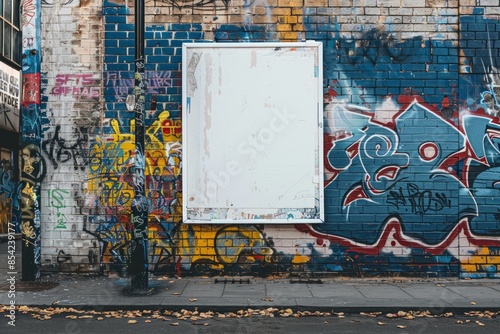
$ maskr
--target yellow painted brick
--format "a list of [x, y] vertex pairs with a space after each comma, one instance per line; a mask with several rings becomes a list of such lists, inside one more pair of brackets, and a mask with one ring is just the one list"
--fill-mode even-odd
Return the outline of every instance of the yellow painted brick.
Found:
[[279, 40], [282, 41], [297, 41], [298, 37], [297, 38], [298, 34], [295, 32], [280, 32], [279, 35]]
[[477, 271], [477, 267], [474, 265], [466, 265], [462, 264], [461, 267], [463, 271], [468, 272], [475, 272]]
[[304, 7], [304, 0], [278, 0], [278, 6], [281, 7]]
[[327, 7], [328, 5], [328, 0], [304, 0], [304, 6], [307, 7]]
[[200, 250], [200, 255], [213, 255], [211, 256], [215, 255], [215, 251], [214, 248], [210, 247], [201, 247]]
[[295, 24], [293, 25], [292, 26], [292, 30], [295, 31], [305, 31], [305, 28], [303, 24]]
[[282, 15], [284, 16], [291, 15], [291, 8], [272, 8], [271, 11], [271, 15]]
[[280, 32], [291, 31], [292, 29], [292, 25], [288, 24], [277, 24], [277, 31]]
[[298, 20], [297, 16], [279, 16], [278, 19], [278, 23], [281, 24], [293, 24], [298, 22]]
[[208, 246], [208, 239], [198, 239], [197, 242], [197, 246], [204, 247]]

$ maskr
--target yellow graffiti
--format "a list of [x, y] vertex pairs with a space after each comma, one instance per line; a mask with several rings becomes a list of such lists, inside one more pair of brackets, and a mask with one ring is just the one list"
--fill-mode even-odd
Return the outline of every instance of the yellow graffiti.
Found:
[[[106, 137], [98, 138], [91, 148], [88, 188], [87, 192], [94, 195], [101, 205], [110, 208], [115, 208], [123, 213], [129, 210], [131, 201], [133, 197], [133, 186], [131, 170], [134, 166], [135, 140], [135, 120], [130, 121], [131, 133], [122, 133], [118, 119], [112, 119], [110, 123], [113, 133]], [[172, 184], [167, 187], [163, 181], [179, 178], [181, 171], [182, 146], [180, 142], [182, 133], [181, 120], [171, 120], [169, 111], [163, 111], [145, 132], [146, 141], [145, 146], [145, 177], [152, 176], [148, 179], [149, 187], [146, 195], [153, 200], [153, 207], [159, 202], [160, 195], [169, 198], [176, 198], [176, 185]], [[156, 187], [155, 180], [161, 180], [163, 185]], [[158, 216], [158, 212], [153, 212], [154, 216]]]
[[204, 225], [182, 225], [177, 236], [178, 255], [183, 256], [190, 256], [191, 263], [202, 262], [213, 263], [215, 267], [220, 268], [222, 264], [231, 264], [239, 262], [251, 263], [255, 262], [257, 257], [268, 260], [273, 253], [272, 248], [268, 246], [260, 232], [254, 226], [240, 226], [216, 227]]
[[29, 221], [23, 221], [21, 224], [21, 232], [23, 236], [24, 234], [26, 241], [26, 245], [27, 247], [30, 243], [29, 239], [34, 239], [36, 238], [36, 234], [34, 230]]
[[8, 233], [8, 223], [11, 222], [12, 214], [12, 199], [9, 198], [3, 199], [0, 196], [0, 233]]
[[463, 271], [472, 273], [477, 272], [481, 272], [490, 271], [492, 267], [495, 267], [495, 271], [500, 271], [500, 254], [492, 250], [487, 247], [482, 247], [472, 256], [468, 258], [467, 262], [460, 263]]
[[27, 195], [27, 200], [26, 198], [27, 203], [29, 198], [30, 199], [33, 201], [37, 200], [36, 199], [36, 194], [34, 190], [34, 186], [30, 186], [29, 184], [26, 184], [22, 191], [23, 194]]
[[310, 257], [308, 256], [299, 254], [298, 250], [296, 250], [295, 254], [292, 260], [292, 263], [295, 264], [301, 264], [306, 263], [310, 261]]

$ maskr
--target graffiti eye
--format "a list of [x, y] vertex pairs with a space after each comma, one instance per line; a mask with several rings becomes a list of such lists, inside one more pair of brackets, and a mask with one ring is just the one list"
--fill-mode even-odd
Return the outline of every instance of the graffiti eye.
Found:
[[433, 160], [437, 157], [439, 152], [439, 147], [434, 143], [430, 142], [426, 142], [422, 144], [421, 144], [419, 148], [419, 154], [422, 160], [429, 162]]

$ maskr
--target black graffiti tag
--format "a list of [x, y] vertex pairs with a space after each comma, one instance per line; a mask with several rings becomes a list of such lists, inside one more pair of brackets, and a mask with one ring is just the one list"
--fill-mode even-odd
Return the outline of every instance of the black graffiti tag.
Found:
[[69, 145], [67, 141], [60, 136], [61, 126], [57, 124], [53, 138], [46, 140], [42, 143], [42, 150], [49, 158], [55, 169], [57, 169], [60, 163], [64, 163], [72, 159], [75, 171], [79, 169], [84, 170], [89, 163], [88, 154], [86, 154], [86, 149], [88, 138], [84, 128], [81, 128], [83, 135], [79, 136], [73, 144]]
[[451, 201], [447, 199], [446, 194], [437, 192], [433, 192], [429, 190], [420, 190], [417, 184], [412, 183], [408, 183], [405, 190], [402, 186], [397, 190], [391, 190], [386, 203], [396, 206], [396, 208], [400, 209], [400, 207], [410, 206], [413, 213], [418, 214], [424, 214], [428, 212], [437, 212], [442, 210], [445, 208], [451, 208]]

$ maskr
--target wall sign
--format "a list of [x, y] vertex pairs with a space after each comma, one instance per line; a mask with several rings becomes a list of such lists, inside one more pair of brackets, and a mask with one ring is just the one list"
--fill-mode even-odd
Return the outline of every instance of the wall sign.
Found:
[[318, 223], [323, 221], [323, 140], [322, 69], [322, 43], [309, 41], [294, 43], [187, 43], [183, 45], [183, 218], [185, 223]]
[[19, 132], [20, 110], [20, 92], [21, 88], [20, 84], [21, 72], [1, 62], [0, 63], [0, 127], [6, 129], [17, 132]]

